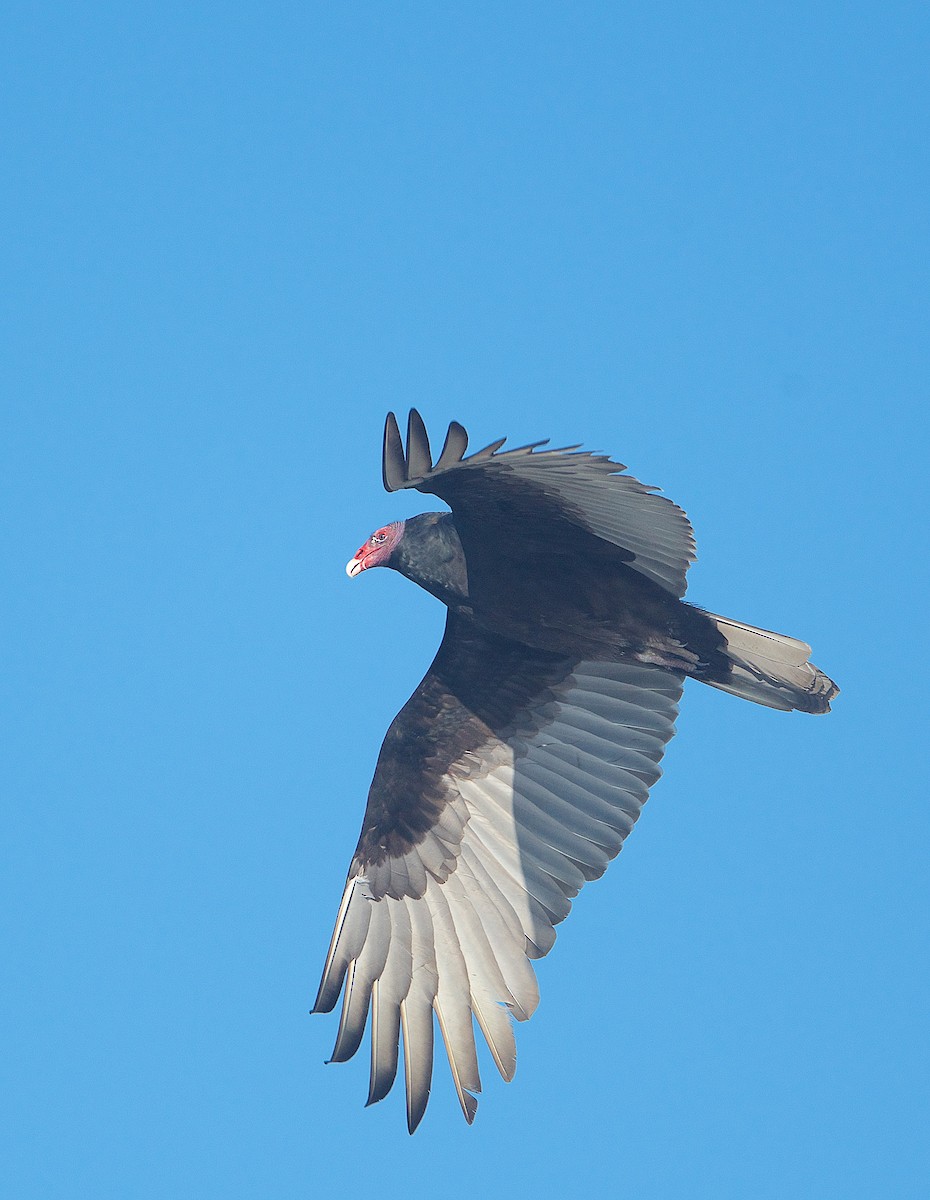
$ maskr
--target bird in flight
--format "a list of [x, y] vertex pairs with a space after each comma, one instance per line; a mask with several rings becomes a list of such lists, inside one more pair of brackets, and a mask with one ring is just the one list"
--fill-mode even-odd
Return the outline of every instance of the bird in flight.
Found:
[[393, 522], [374, 531], [346, 566], [351, 578], [374, 566], [392, 567], [448, 606], [444, 635], [432, 666], [388, 729], [380, 753], [313, 1012], [330, 1012], [342, 995], [342, 1009], [332, 1061], [349, 1060], [359, 1048], [371, 1012], [370, 1104], [385, 1098], [395, 1080], [402, 1037], [408, 1128], [413, 1133], [424, 1114], [431, 1086], [435, 1025], [439, 1029], [464, 1117], [472, 1123], [480, 1090], [474, 1023], [478, 1024], [503, 1079], [512, 1079], [516, 1062], [513, 1022], [529, 1019], [540, 999], [532, 960], [547, 954], [579, 888], [602, 874], [640, 815], [674, 725], [686, 677], [772, 708], [825, 714], [839, 688], [810, 661], [808, 644], [707, 612], [682, 600], [696, 544], [685, 512], [606, 457], [540, 442], [505, 452], [502, 439], [466, 457], [467, 431], [453, 421], [435, 464], [421, 416], [410, 411], [405, 450], [394, 414], [386, 417], [382, 475], [387, 491], [410, 488], [439, 497], [452, 509]]

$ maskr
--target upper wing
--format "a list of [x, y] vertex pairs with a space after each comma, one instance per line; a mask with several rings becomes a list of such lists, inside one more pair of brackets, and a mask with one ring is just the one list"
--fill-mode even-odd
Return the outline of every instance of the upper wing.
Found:
[[344, 987], [343, 1008], [332, 1060], [345, 1061], [357, 1051], [371, 1009], [371, 1103], [384, 1098], [394, 1082], [403, 1032], [408, 1126], [412, 1133], [425, 1111], [431, 1084], [435, 1011], [465, 1118], [472, 1122], [480, 1086], [472, 1017], [476, 1018], [502, 1076], [509, 1081], [516, 1066], [511, 1017], [525, 1021], [539, 1002], [536, 979], [529, 960], [546, 954], [582, 883], [601, 875], [637, 819], [674, 726], [683, 677], [651, 666], [573, 661], [507, 641], [450, 612], [442, 645], [427, 675], [392, 724], [382, 747], [314, 1011], [331, 1011]]
[[503, 438], [466, 458], [467, 432], [456, 422], [451, 423], [439, 458], [434, 467], [424, 424], [416, 410], [410, 410], [405, 455], [394, 413], [388, 413], [384, 435], [383, 478], [387, 491], [410, 487], [439, 496], [452, 506], [457, 527], [465, 543], [470, 518], [498, 530], [511, 511], [519, 517], [521, 537], [526, 530], [525, 515], [530, 513], [551, 527], [541, 531], [540, 545], [551, 544], [552, 525], [565, 521], [627, 551], [627, 564], [678, 598], [685, 594], [687, 569], [696, 556], [692, 527], [682, 509], [633, 477], [622, 473], [626, 468], [604, 456], [579, 451], [574, 447], [556, 450], [539, 450], [544, 441], [502, 452]]

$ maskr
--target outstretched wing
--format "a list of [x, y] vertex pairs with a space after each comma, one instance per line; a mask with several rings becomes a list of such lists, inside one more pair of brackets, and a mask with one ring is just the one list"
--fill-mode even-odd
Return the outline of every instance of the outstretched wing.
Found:
[[371, 1011], [371, 1071], [369, 1103], [382, 1099], [394, 1084], [403, 1037], [408, 1127], [412, 1133], [424, 1113], [431, 1085], [435, 1012], [463, 1113], [472, 1122], [480, 1089], [473, 1019], [477, 1021], [503, 1079], [512, 1079], [516, 1059], [511, 1017], [525, 1021], [537, 1007], [538, 988], [530, 960], [548, 953], [555, 939], [554, 925], [566, 917], [582, 884], [601, 875], [631, 829], [659, 772], [658, 764], [674, 726], [683, 677], [657, 668], [628, 664], [574, 661], [499, 638], [451, 611], [442, 644], [427, 675], [392, 724], [382, 747], [314, 1011], [331, 1011], [342, 992], [344, 1004], [332, 1060], [342, 1062], [356, 1053]]
[[686, 572], [696, 556], [692, 527], [684, 512], [671, 501], [623, 471], [627, 468], [601, 455], [578, 451], [576, 447], [543, 450], [544, 441], [502, 452], [503, 438], [465, 458], [468, 441], [466, 430], [456, 422], [451, 423], [439, 458], [433, 466], [425, 425], [415, 409], [409, 413], [406, 454], [393, 412], [387, 415], [383, 451], [383, 480], [388, 491], [410, 488], [437, 495], [451, 505], [470, 566], [476, 557], [468, 543], [470, 535], [486, 538], [488, 529], [496, 531], [498, 543], [525, 545], [527, 537], [535, 535], [541, 550], [569, 541], [572, 528], [581, 529], [624, 551], [626, 564], [679, 599], [686, 592]]

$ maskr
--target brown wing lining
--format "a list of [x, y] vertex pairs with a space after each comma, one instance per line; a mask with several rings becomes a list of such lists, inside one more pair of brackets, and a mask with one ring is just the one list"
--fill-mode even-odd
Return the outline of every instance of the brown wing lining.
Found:
[[[572, 671], [573, 659], [510, 641], [476, 625], [470, 618], [450, 610], [441, 646], [426, 676], [390, 726], [381, 749], [351, 872], [372, 867], [412, 849], [434, 828], [447, 801], [445, 777], [453, 767], [464, 775], [469, 761], [479, 761], [481, 749], [491, 743], [505, 742], [515, 730], [518, 718], [546, 690], [564, 679]], [[447, 846], [450, 870], [458, 846]]]

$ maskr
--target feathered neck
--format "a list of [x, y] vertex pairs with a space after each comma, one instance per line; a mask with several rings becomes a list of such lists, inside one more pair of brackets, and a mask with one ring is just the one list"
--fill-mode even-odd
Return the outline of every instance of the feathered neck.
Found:
[[387, 564], [435, 596], [448, 606], [454, 608], [469, 604], [466, 562], [459, 537], [450, 513], [426, 513], [406, 519], [403, 535]]

